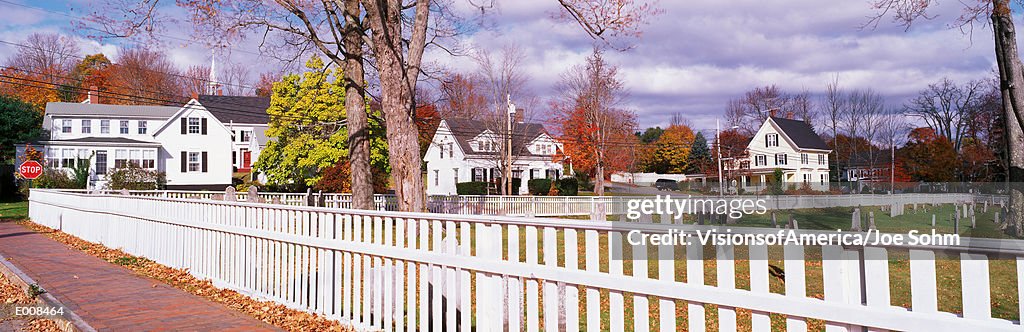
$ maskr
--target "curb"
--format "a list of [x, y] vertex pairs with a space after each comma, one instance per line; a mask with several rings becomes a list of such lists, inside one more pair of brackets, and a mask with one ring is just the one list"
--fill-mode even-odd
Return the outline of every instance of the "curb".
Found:
[[[36, 303], [48, 306], [63, 308], [65, 313], [58, 317], [46, 318], [56, 323], [61, 330], [68, 332], [96, 332], [96, 330], [75, 313], [68, 307], [59, 301], [51, 293], [42, 293], [36, 297]], [[34, 280], [8, 261], [6, 257], [0, 254], [0, 273], [6, 276], [8, 280], [17, 285], [27, 292], [30, 288], [30, 285], [38, 285]]]

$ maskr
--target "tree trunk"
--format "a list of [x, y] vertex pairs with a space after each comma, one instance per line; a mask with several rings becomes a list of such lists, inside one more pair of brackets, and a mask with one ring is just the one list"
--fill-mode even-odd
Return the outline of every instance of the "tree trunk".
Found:
[[1010, 199], [1009, 212], [1006, 219], [1008, 224], [1013, 225], [1018, 237], [1024, 234], [1024, 189], [1020, 186], [1024, 178], [1024, 132], [1022, 132], [1022, 117], [1024, 102], [1024, 93], [1021, 89], [1024, 85], [1024, 77], [1016, 43], [1015, 29], [1009, 4], [1009, 0], [993, 0], [993, 8], [992, 19], [995, 42], [996, 55], [999, 72], [1007, 139], [1008, 159], [1007, 177], [1010, 193]]
[[369, 210], [374, 208], [373, 199], [373, 177], [371, 173], [370, 158], [368, 117], [363, 93], [364, 89], [363, 47], [359, 0], [345, 0], [344, 10], [345, 26], [344, 34], [345, 58], [345, 84], [346, 92], [345, 105], [347, 116], [348, 139], [351, 173], [352, 208]]
[[603, 160], [601, 155], [599, 151], [598, 156], [598, 161], [596, 167], [595, 185], [594, 189], [595, 195], [600, 196], [604, 196], [604, 173]]
[[421, 170], [421, 164], [418, 140], [418, 130], [413, 120], [415, 83], [419, 73], [419, 62], [423, 52], [429, 1], [421, 0], [416, 3], [416, 16], [411, 39], [408, 45], [408, 58], [403, 53], [401, 10], [403, 4], [397, 0], [371, 0], [363, 2], [372, 34], [372, 46], [380, 78], [382, 108], [385, 116], [387, 140], [389, 145], [389, 157], [392, 167], [392, 176], [400, 211], [420, 212], [425, 210], [426, 196]]

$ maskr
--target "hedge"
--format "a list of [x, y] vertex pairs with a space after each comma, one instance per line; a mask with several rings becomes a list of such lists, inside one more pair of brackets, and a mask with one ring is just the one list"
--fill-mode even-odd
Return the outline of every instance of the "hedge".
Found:
[[560, 196], [577, 196], [579, 187], [577, 179], [574, 177], [569, 177], [558, 180], [556, 185], [558, 192]]
[[528, 189], [531, 195], [546, 195], [550, 190], [552, 181], [549, 179], [532, 179], [528, 181]]
[[485, 195], [487, 192], [487, 182], [462, 182], [456, 184], [457, 190], [457, 195]]

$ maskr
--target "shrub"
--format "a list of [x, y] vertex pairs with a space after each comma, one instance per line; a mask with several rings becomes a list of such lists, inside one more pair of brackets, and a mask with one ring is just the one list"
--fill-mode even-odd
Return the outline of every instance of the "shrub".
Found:
[[767, 189], [768, 193], [772, 195], [779, 195], [783, 194], [783, 171], [777, 168], [773, 171], [773, 175]]
[[550, 179], [532, 179], [528, 181], [528, 189], [531, 195], [546, 195], [550, 190], [552, 182]]
[[487, 188], [487, 182], [462, 182], [456, 184], [457, 194], [460, 195], [485, 195]]
[[557, 181], [558, 195], [563, 196], [576, 196], [579, 189], [577, 179], [574, 177], [569, 177], [567, 178], [563, 178]]
[[48, 168], [45, 168], [42, 174], [31, 182], [33, 188], [65, 189], [78, 189], [74, 179], [64, 170]]
[[75, 183], [75, 189], [84, 189], [88, 186], [89, 176], [90, 158], [77, 158], [76, 161], [76, 166], [72, 170], [73, 180]]
[[581, 172], [577, 172], [574, 176], [576, 179], [580, 190], [589, 191], [593, 191], [594, 185], [587, 174]]
[[107, 177], [107, 181], [106, 188], [113, 190], [127, 189], [128, 190], [154, 190], [162, 188], [166, 182], [165, 173], [153, 170], [145, 169], [133, 163], [129, 163], [124, 167], [118, 168], [111, 170]]

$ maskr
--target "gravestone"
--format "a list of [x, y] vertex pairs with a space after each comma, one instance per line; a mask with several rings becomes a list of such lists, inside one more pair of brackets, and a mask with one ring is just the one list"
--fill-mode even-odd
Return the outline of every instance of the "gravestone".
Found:
[[960, 220], [959, 218], [959, 214], [955, 213], [951, 216], [951, 220], [952, 219], [954, 224], [954, 228], [955, 234], [959, 234], [959, 224]]
[[862, 230], [861, 223], [860, 212], [860, 208], [858, 207], [859, 208], [855, 208], [852, 214], [851, 231], [853, 231], [858, 232]]
[[975, 208], [973, 204], [971, 204], [969, 214], [971, 222], [971, 228], [974, 229], [976, 228], [976, 221]]
[[931, 222], [931, 226], [934, 227], [936, 226], [936, 218], [935, 214], [932, 214]]
[[258, 203], [262, 202], [258, 194], [258, 190], [257, 186], [251, 186], [248, 188], [247, 199], [248, 202]]
[[225, 188], [224, 201], [233, 201], [231, 202], [237, 201], [236, 192], [235, 188], [231, 186], [229, 186]]
[[791, 215], [789, 219], [789, 223], [787, 225], [787, 229], [799, 229], [798, 225], [798, 221]]
[[875, 225], [875, 220], [874, 216], [873, 211], [869, 211], [869, 226], [868, 224], [869, 229], [873, 230], [877, 230], [876, 223]]
[[775, 228], [779, 228], [779, 224], [778, 226], [776, 213], [773, 209], [773, 211], [771, 211], [771, 219], [772, 227]]

